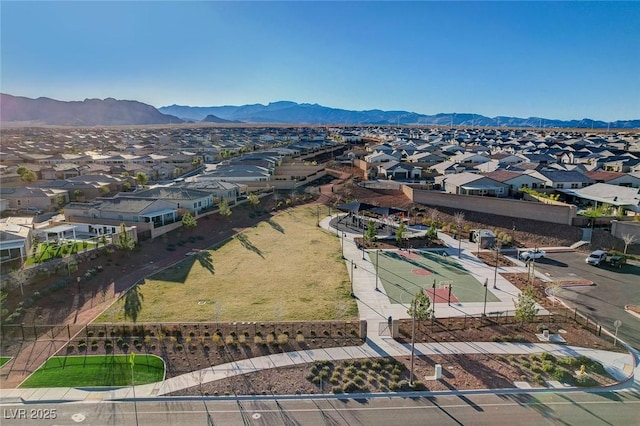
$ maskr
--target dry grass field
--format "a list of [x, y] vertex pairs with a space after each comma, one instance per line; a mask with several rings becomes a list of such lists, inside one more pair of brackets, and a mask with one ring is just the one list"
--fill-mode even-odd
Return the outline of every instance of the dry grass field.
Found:
[[316, 206], [304, 206], [284, 211], [275, 216], [265, 215], [265, 220], [255, 227], [246, 230], [218, 247], [198, 252], [188, 257], [182, 262], [147, 279], [133, 292], [129, 292], [98, 318], [96, 322], [115, 322], [131, 320], [131, 314], [125, 319], [125, 311], [137, 310], [136, 322], [257, 321], [357, 319], [357, 305], [350, 295], [350, 284], [347, 269], [340, 255], [340, 242], [335, 236], [316, 226]]

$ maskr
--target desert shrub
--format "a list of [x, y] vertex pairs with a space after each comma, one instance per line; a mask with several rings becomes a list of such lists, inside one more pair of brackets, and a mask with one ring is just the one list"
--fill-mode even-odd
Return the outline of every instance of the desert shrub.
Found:
[[522, 361], [521, 366], [524, 368], [529, 369], [531, 366], [531, 364], [527, 361]]
[[376, 361], [371, 364], [371, 369], [374, 371], [378, 372], [382, 370], [382, 364], [381, 366], [380, 362]]
[[594, 387], [599, 385], [599, 383], [592, 377], [586, 374], [581, 374], [576, 377], [575, 382], [577, 386], [584, 387]]
[[542, 366], [542, 370], [545, 372], [553, 374], [553, 373], [556, 369], [554, 364], [550, 361], [543, 361]]
[[562, 383], [566, 383], [571, 384], [573, 381], [573, 375], [568, 371], [562, 368], [557, 368], [552, 374], [553, 378], [558, 381]]
[[257, 335], [255, 336], [254, 337], [254, 343], [260, 345], [258, 344], [262, 344], [263, 341], [261, 336]]
[[180, 344], [177, 344], [175, 347], [176, 351], [181, 351], [183, 348], [184, 347]]
[[124, 342], [121, 347], [124, 351], [125, 350], [129, 348], [129, 344], [125, 342], [125, 344]]
[[539, 384], [544, 385], [545, 383], [545, 381], [541, 374], [535, 374], [533, 377], [533, 381]]
[[540, 359], [544, 361], [547, 361], [556, 362], [556, 357], [550, 353], [545, 352], [545, 353], [540, 354]]
[[228, 335], [227, 337], [226, 335], [225, 342], [226, 344], [230, 344], [234, 343], [234, 336], [232, 335]]
[[355, 383], [354, 382], [350, 382], [343, 387], [345, 393], [351, 393], [360, 391], [360, 387]]
[[72, 352], [75, 348], [76, 347], [72, 344], [71, 344], [67, 346], [67, 352]]
[[278, 336], [277, 341], [280, 344], [287, 344], [289, 339], [289, 337], [288, 335], [283, 333]]
[[342, 394], [344, 391], [342, 387], [340, 386], [333, 386], [332, 389], [332, 393], [335, 394]]

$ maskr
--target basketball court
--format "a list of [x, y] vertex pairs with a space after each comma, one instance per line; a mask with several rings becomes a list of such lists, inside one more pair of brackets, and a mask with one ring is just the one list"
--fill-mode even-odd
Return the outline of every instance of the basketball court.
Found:
[[[456, 261], [455, 257], [448, 256], [446, 250], [437, 250], [431, 251], [410, 249], [412, 250], [380, 250], [377, 255], [373, 251], [368, 254], [375, 268], [377, 262], [378, 276], [391, 303], [408, 304], [418, 291], [425, 290], [433, 303], [450, 303], [483, 302], [485, 297], [485, 289], [483, 284], [470, 274]], [[486, 294], [487, 302], [496, 302], [500, 300], [488, 290]]]

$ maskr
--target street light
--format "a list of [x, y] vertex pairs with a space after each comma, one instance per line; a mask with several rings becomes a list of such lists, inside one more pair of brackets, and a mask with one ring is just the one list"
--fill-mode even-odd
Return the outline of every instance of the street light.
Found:
[[497, 287], [497, 273], [498, 267], [499, 253], [501, 246], [500, 241], [497, 242], [496, 251], [495, 268], [494, 275], [494, 279], [493, 288], [496, 289]]
[[485, 291], [484, 298], [483, 317], [487, 316], [486, 315], [486, 305], [487, 301], [488, 285], [488, 278], [486, 278], [484, 284]]
[[345, 234], [343, 232], [341, 235], [341, 256], [343, 260], [344, 258], [344, 238]]
[[379, 250], [376, 250], [376, 255], [375, 274], [375, 290], [378, 291], [379, 291], [378, 284], [378, 262]]

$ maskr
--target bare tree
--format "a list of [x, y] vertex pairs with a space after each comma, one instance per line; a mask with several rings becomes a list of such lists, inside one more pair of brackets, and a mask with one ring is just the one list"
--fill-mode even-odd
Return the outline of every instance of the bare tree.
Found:
[[628, 246], [634, 244], [636, 240], [636, 236], [637, 235], [628, 233], [622, 235], [622, 239], [623, 239], [625, 245], [624, 248], [624, 253], [626, 256], [627, 252]]

